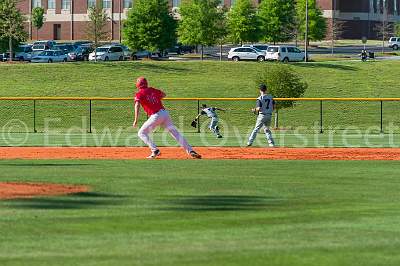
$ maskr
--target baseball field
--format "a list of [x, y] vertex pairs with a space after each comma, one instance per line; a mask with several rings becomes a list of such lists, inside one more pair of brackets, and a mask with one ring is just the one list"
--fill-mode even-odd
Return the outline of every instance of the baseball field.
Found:
[[[137, 138], [135, 130], [129, 128], [132, 123], [131, 106], [126, 102], [115, 107], [110, 103], [97, 109], [95, 118], [101, 121], [94, 129], [111, 124], [124, 126], [122, 133], [112, 127], [109, 131], [88, 132], [68, 131], [80, 113], [79, 108], [68, 108], [68, 102], [41, 102], [37, 134], [32, 132], [30, 123], [27, 131], [6, 131], [8, 120], [30, 121], [30, 105], [9, 101], [1, 101], [0, 123], [0, 265], [250, 265], [400, 265], [398, 250], [400, 246], [399, 205], [400, 139], [398, 134], [391, 132], [383, 134], [363, 130], [376, 125], [376, 106], [359, 104], [355, 107], [341, 101], [328, 113], [334, 126], [354, 126], [349, 130], [299, 133], [295, 131], [275, 130], [277, 148], [267, 148], [261, 133], [253, 147], [244, 147], [248, 132], [256, 117], [245, 110], [254, 106], [253, 102], [241, 102], [228, 107], [229, 111], [220, 115], [226, 123], [223, 139], [218, 140], [203, 127], [201, 134], [189, 130], [187, 124], [196, 114], [191, 105], [175, 108], [173, 102], [166, 102], [175, 118], [183, 117], [181, 130], [202, 156], [202, 160], [189, 159], [173, 140], [162, 132], [155, 133], [154, 138], [162, 145], [160, 160], [144, 160], [149, 152]], [[0, 87], [1, 97], [56, 96], [83, 97], [129, 97], [133, 95], [136, 76], [147, 76], [151, 85], [163, 88], [170, 97], [257, 97], [255, 79], [264, 70], [265, 64], [219, 62], [140, 62], [111, 64], [58, 64], [50, 65], [0, 64], [0, 74], [3, 78]], [[297, 64], [292, 67], [310, 85], [304, 97], [398, 97], [398, 65], [396, 61], [374, 62], [346, 62]], [[284, 126], [308, 126], [301, 121], [312, 122], [315, 109], [299, 104], [286, 112]], [[385, 123], [399, 121], [396, 102], [385, 106]], [[56, 132], [48, 132], [40, 121], [47, 117], [61, 117]]]

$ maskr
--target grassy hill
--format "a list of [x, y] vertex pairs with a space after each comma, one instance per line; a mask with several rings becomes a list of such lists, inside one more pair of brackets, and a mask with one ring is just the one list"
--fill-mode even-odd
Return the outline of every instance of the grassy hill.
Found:
[[[268, 63], [242, 62], [238, 63], [228, 62], [124, 62], [99, 64], [89, 63], [47, 64], [0, 64], [0, 75], [2, 79], [0, 86], [1, 96], [91, 96], [130, 97], [134, 90], [134, 82], [137, 76], [147, 76], [152, 86], [164, 88], [170, 97], [253, 97], [256, 93], [254, 80], [261, 73]], [[365, 62], [346, 62], [296, 64], [292, 66], [310, 85], [305, 97], [394, 97], [399, 95], [398, 90], [400, 65], [397, 61]]]

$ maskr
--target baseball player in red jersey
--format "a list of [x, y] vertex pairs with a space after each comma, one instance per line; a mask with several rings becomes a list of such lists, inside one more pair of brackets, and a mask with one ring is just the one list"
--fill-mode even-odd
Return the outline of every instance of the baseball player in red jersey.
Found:
[[162, 99], [167, 95], [162, 91], [148, 86], [148, 81], [143, 77], [138, 77], [136, 84], [138, 91], [135, 96], [135, 117], [133, 127], [137, 126], [139, 116], [140, 104], [149, 117], [139, 130], [138, 135], [143, 142], [148, 145], [151, 150], [151, 155], [147, 158], [152, 159], [160, 155], [160, 151], [148, 135], [157, 127], [160, 126], [168, 130], [172, 136], [185, 150], [192, 158], [200, 159], [202, 156], [195, 152], [185, 139], [180, 133], [174, 125], [168, 113], [165, 109], [162, 103]]

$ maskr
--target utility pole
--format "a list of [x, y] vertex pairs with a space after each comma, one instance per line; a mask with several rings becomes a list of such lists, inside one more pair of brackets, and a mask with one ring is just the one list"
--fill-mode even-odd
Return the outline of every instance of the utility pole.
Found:
[[305, 62], [308, 62], [308, 29], [309, 25], [308, 20], [309, 20], [308, 15], [308, 0], [306, 0], [306, 17], [305, 21], [306, 25], [305, 34]]

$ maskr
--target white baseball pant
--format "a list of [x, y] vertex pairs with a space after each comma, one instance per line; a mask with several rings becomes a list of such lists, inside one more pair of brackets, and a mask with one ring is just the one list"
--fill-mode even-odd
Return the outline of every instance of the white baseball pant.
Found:
[[148, 145], [151, 150], [154, 151], [158, 149], [154, 142], [153, 142], [149, 136], [150, 133], [154, 131], [155, 128], [159, 126], [166, 129], [177, 142], [184, 148], [187, 153], [189, 153], [194, 149], [189, 145], [187, 141], [180, 133], [174, 125], [169, 115], [168, 111], [162, 109], [155, 114], [151, 115], [148, 119], [142, 126], [139, 130], [138, 133], [139, 138], [147, 145]]

